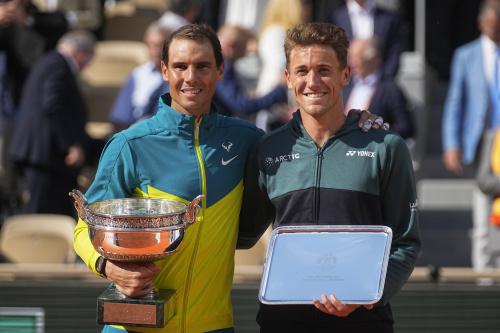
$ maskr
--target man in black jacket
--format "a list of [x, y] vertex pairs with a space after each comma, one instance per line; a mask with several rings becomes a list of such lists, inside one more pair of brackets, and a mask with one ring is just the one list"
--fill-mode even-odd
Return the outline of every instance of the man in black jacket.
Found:
[[341, 302], [334, 294], [321, 294], [308, 305], [267, 305], [262, 302], [257, 319], [263, 333], [295, 332], [322, 333], [332, 332], [365, 333], [392, 333], [394, 321], [389, 302], [405, 283], [413, 270], [420, 251], [416, 189], [411, 160], [406, 144], [399, 135], [378, 129], [363, 134], [358, 127], [359, 117], [354, 114], [344, 115], [342, 100], [342, 87], [348, 84], [351, 70], [347, 63], [348, 36], [343, 29], [328, 23], [305, 23], [288, 30], [285, 43], [287, 87], [292, 90], [299, 108], [289, 123], [259, 139], [248, 160], [244, 183], [244, 192], [237, 247], [250, 248], [272, 222], [273, 227], [305, 225], [313, 226], [330, 225], [382, 225], [390, 227], [393, 233], [383, 296], [376, 304], [350, 304]]
[[58, 41], [57, 50], [49, 52], [37, 62], [28, 77], [23, 94], [20, 119], [10, 149], [11, 159], [23, 168], [25, 179], [25, 187], [30, 193], [25, 213], [55, 213], [75, 215], [68, 193], [76, 186], [76, 180], [90, 150], [92, 141], [85, 131], [86, 115], [84, 101], [75, 77], [90, 61], [94, 52], [95, 38], [91, 33], [84, 31], [74, 31], [66, 34]]

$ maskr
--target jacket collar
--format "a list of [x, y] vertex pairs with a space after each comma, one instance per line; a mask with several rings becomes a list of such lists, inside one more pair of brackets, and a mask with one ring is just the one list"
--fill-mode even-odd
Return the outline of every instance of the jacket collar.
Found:
[[[157, 115], [159, 118], [162, 125], [170, 130], [171, 132], [179, 134], [184, 133], [192, 135], [195, 129], [196, 116], [191, 116], [183, 114], [174, 109], [170, 106], [172, 101], [171, 97], [169, 93], [165, 93], [160, 98]], [[218, 114], [217, 109], [212, 102], [209, 114], [203, 115], [200, 124], [200, 133], [212, 133], [217, 120]]]
[[[351, 132], [356, 130], [360, 130], [358, 126], [359, 115], [355, 113], [350, 113], [344, 125], [332, 136], [326, 141], [325, 146], [331, 144], [334, 140]], [[288, 125], [293, 133], [299, 138], [303, 140], [313, 142], [313, 140], [307, 132], [303, 124], [300, 113], [298, 110], [293, 114], [293, 117]]]

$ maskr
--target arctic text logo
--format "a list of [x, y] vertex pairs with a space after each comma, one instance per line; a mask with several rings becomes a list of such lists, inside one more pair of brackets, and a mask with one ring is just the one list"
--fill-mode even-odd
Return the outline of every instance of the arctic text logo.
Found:
[[300, 158], [300, 154], [298, 153], [294, 153], [296, 154], [280, 155], [282, 156], [272, 157], [267, 157], [265, 160], [266, 165], [270, 166], [274, 164], [277, 164], [282, 162], [291, 161], [295, 159], [299, 159]]

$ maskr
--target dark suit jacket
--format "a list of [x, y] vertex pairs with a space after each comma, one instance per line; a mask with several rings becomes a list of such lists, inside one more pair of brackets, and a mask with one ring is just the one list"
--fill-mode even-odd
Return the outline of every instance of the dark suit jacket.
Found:
[[[384, 62], [383, 72], [385, 76], [395, 77], [398, 71], [399, 67], [400, 56], [404, 48], [404, 43], [401, 32], [402, 30], [399, 16], [395, 13], [376, 7], [374, 18], [374, 35], [380, 39], [384, 46]], [[351, 39], [353, 36], [353, 31], [350, 18], [346, 4], [334, 11], [331, 17], [331, 23], [341, 27], [346, 30]]]
[[[382, 78], [377, 84], [375, 92], [372, 98], [368, 109], [373, 113], [378, 115], [384, 118], [384, 121], [390, 123], [390, 131], [395, 132], [405, 139], [413, 136], [414, 132], [414, 125], [413, 116], [409, 110], [407, 100], [400, 88], [396, 84], [393, 79]], [[344, 105], [346, 105], [350, 94], [354, 86], [351, 79], [351, 83], [343, 88], [343, 97]]]
[[236, 75], [232, 62], [226, 59], [225, 62], [224, 78], [216, 83], [216, 90], [212, 101], [215, 105], [219, 113], [228, 116], [241, 116], [248, 115], [257, 111], [271, 107], [273, 104], [281, 102], [286, 103], [287, 101], [287, 92], [283, 87], [279, 86], [274, 89], [266, 95], [259, 98], [248, 98], [240, 84]]
[[64, 57], [56, 51], [51, 51], [42, 57], [34, 66], [27, 79], [21, 104], [21, 113], [10, 149], [10, 154], [14, 162], [24, 165], [34, 166], [56, 172], [63, 176], [75, 178], [79, 170], [65, 167], [64, 160], [70, 146], [79, 143], [88, 151], [91, 141], [85, 131], [86, 117], [86, 112], [83, 98], [77, 85], [76, 79]]

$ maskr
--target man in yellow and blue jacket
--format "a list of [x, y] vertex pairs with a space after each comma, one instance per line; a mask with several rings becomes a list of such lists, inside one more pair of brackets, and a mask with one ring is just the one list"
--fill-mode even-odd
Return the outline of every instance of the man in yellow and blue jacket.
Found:
[[[162, 71], [164, 79], [169, 81], [171, 93], [161, 96], [157, 115], [115, 135], [107, 144], [101, 158], [94, 182], [86, 193], [89, 203], [110, 199], [131, 197], [164, 198], [188, 203], [200, 194], [206, 195], [197, 222], [188, 228], [179, 253], [143, 267], [133, 263], [122, 263], [109, 260], [106, 265], [105, 275], [119, 290], [130, 296], [140, 296], [150, 293], [152, 284], [161, 289], [175, 289], [175, 314], [163, 329], [131, 327], [131, 332], [206, 332], [224, 329], [229, 329], [233, 326], [230, 293], [233, 277], [235, 248], [238, 229], [238, 220], [243, 189], [242, 181], [247, 156], [253, 144], [264, 133], [249, 122], [219, 115], [211, 105], [211, 98], [215, 89], [215, 82], [222, 78], [224, 67], [216, 34], [202, 25], [192, 25], [180, 29], [166, 40], [162, 60]], [[87, 265], [96, 272], [96, 263], [100, 257], [90, 242], [87, 225], [81, 219], [75, 230], [75, 249]], [[123, 332], [124, 327], [105, 327], [105, 332]]]

